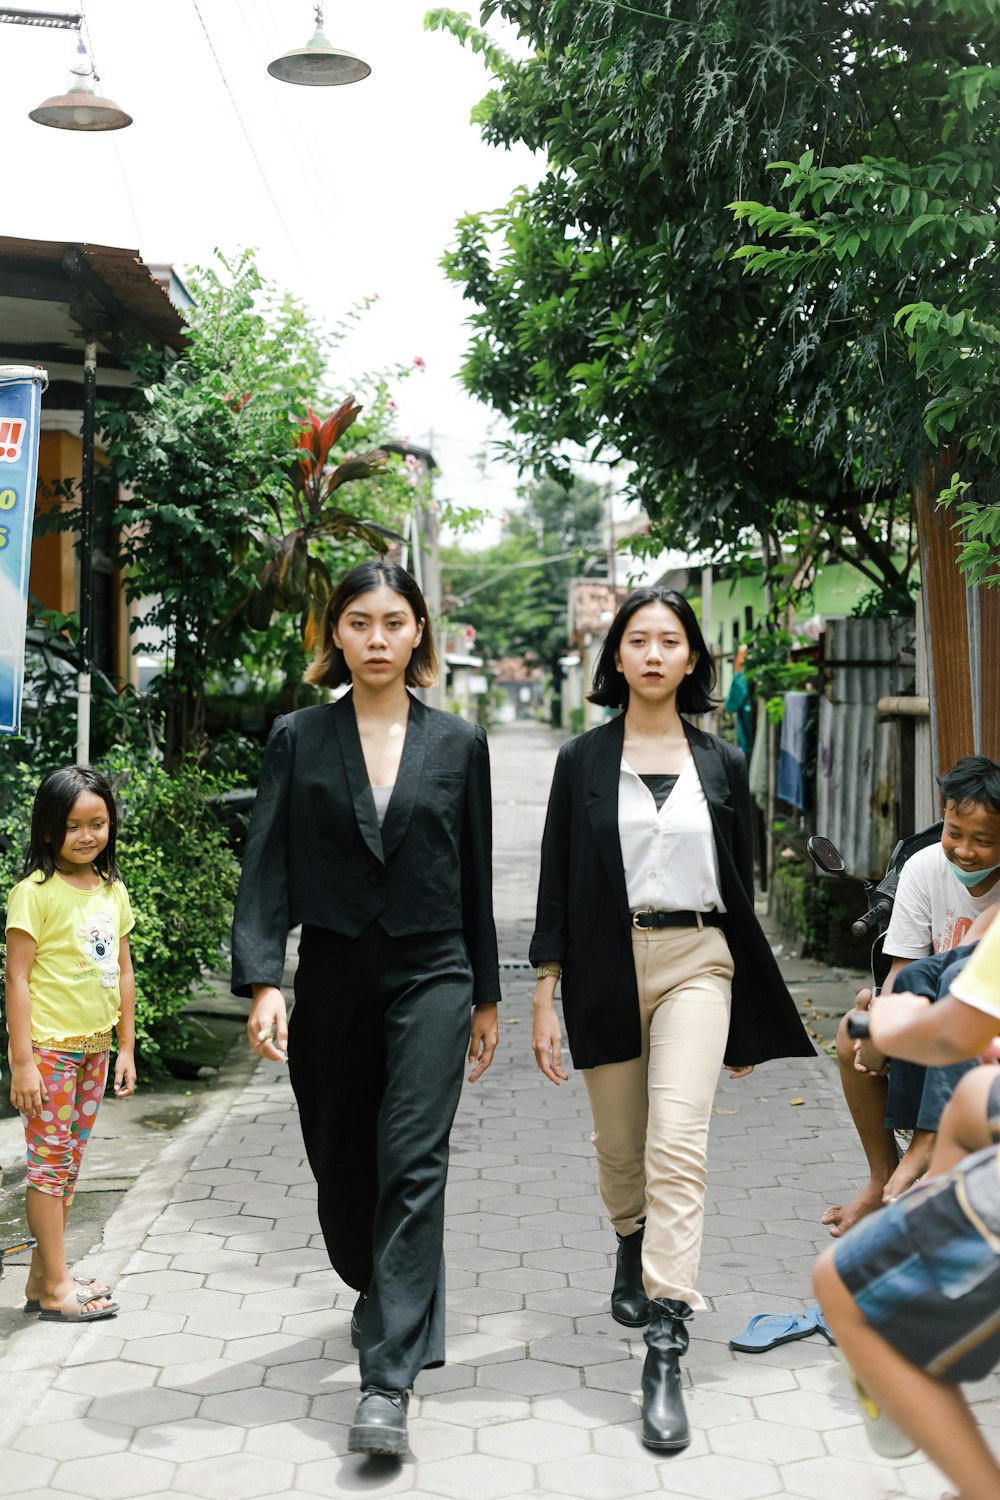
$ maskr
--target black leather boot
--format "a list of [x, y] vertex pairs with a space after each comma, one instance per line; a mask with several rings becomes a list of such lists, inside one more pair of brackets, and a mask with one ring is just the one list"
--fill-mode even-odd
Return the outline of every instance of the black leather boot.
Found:
[[641, 1255], [644, 1230], [642, 1226], [628, 1236], [617, 1236], [618, 1242], [614, 1283], [611, 1300], [611, 1310], [613, 1319], [624, 1327], [644, 1327], [650, 1320], [650, 1306], [643, 1285]]
[[370, 1386], [364, 1389], [348, 1437], [348, 1452], [398, 1457], [404, 1456], [408, 1448], [407, 1415], [409, 1391], [392, 1391]]
[[642, 1443], [653, 1451], [677, 1451], [690, 1443], [690, 1431], [682, 1397], [679, 1358], [687, 1351], [689, 1340], [686, 1324], [693, 1316], [692, 1310], [685, 1302], [668, 1299], [650, 1299], [651, 1320], [644, 1335], [647, 1350], [642, 1379]]

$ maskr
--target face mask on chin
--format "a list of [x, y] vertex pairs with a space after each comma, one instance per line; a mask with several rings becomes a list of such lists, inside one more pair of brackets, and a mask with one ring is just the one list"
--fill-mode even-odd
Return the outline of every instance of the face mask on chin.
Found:
[[948, 862], [952, 871], [956, 878], [966, 889], [970, 889], [978, 885], [988, 878], [993, 872], [1000, 869], [1000, 862], [984, 869], [968, 871], [961, 869], [950, 860]]

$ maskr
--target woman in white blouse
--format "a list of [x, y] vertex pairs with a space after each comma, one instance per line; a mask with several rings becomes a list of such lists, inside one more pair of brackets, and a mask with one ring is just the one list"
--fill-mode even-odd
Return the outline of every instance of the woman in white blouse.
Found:
[[595, 670], [590, 701], [625, 712], [563, 746], [557, 761], [543, 839], [537, 917], [530, 953], [536, 972], [532, 1045], [539, 1068], [556, 1085], [565, 1080], [554, 992], [561, 975], [564, 1014], [574, 1061], [583, 1072], [592, 1111], [601, 1195], [619, 1241], [611, 1313], [624, 1326], [646, 1327], [647, 1353], [643, 1376], [643, 1443], [656, 1451], [680, 1450], [691, 1440], [681, 1394], [679, 1360], [688, 1345], [687, 1322], [704, 1303], [695, 1286], [701, 1250], [708, 1127], [720, 1067], [741, 1078], [766, 1058], [814, 1053], [753, 910], [752, 817], [743, 752], [687, 723], [680, 715], [710, 709], [714, 667], [690, 605], [672, 590], [646, 588], [629, 595], [612, 624]]

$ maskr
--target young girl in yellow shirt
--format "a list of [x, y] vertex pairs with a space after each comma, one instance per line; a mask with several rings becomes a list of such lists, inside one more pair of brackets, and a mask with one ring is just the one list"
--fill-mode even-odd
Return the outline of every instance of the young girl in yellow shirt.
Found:
[[37, 1243], [27, 1281], [25, 1310], [50, 1320], [97, 1320], [114, 1316], [118, 1309], [105, 1285], [72, 1278], [66, 1262], [64, 1232], [86, 1142], [94, 1124], [107, 1079], [112, 1029], [116, 1027], [118, 1045], [113, 1084], [117, 1097], [132, 1095], [135, 1086], [134, 1035], [134, 982], [128, 936], [135, 922], [116, 861], [117, 814], [111, 787], [103, 776], [88, 768], [72, 766], [50, 773], [39, 786], [33, 804], [29, 850], [22, 877], [9, 894], [7, 919], [6, 1010], [10, 1041], [11, 1101], [23, 1116], [27, 1147], [26, 1218]]

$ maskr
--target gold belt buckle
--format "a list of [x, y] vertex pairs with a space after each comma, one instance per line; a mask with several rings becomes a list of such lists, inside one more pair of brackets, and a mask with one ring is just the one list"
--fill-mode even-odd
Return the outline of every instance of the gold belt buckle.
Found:
[[652, 914], [653, 908], [649, 907], [636, 910], [632, 915], [631, 921], [632, 925], [635, 930], [647, 930], [637, 919], [644, 915]]

